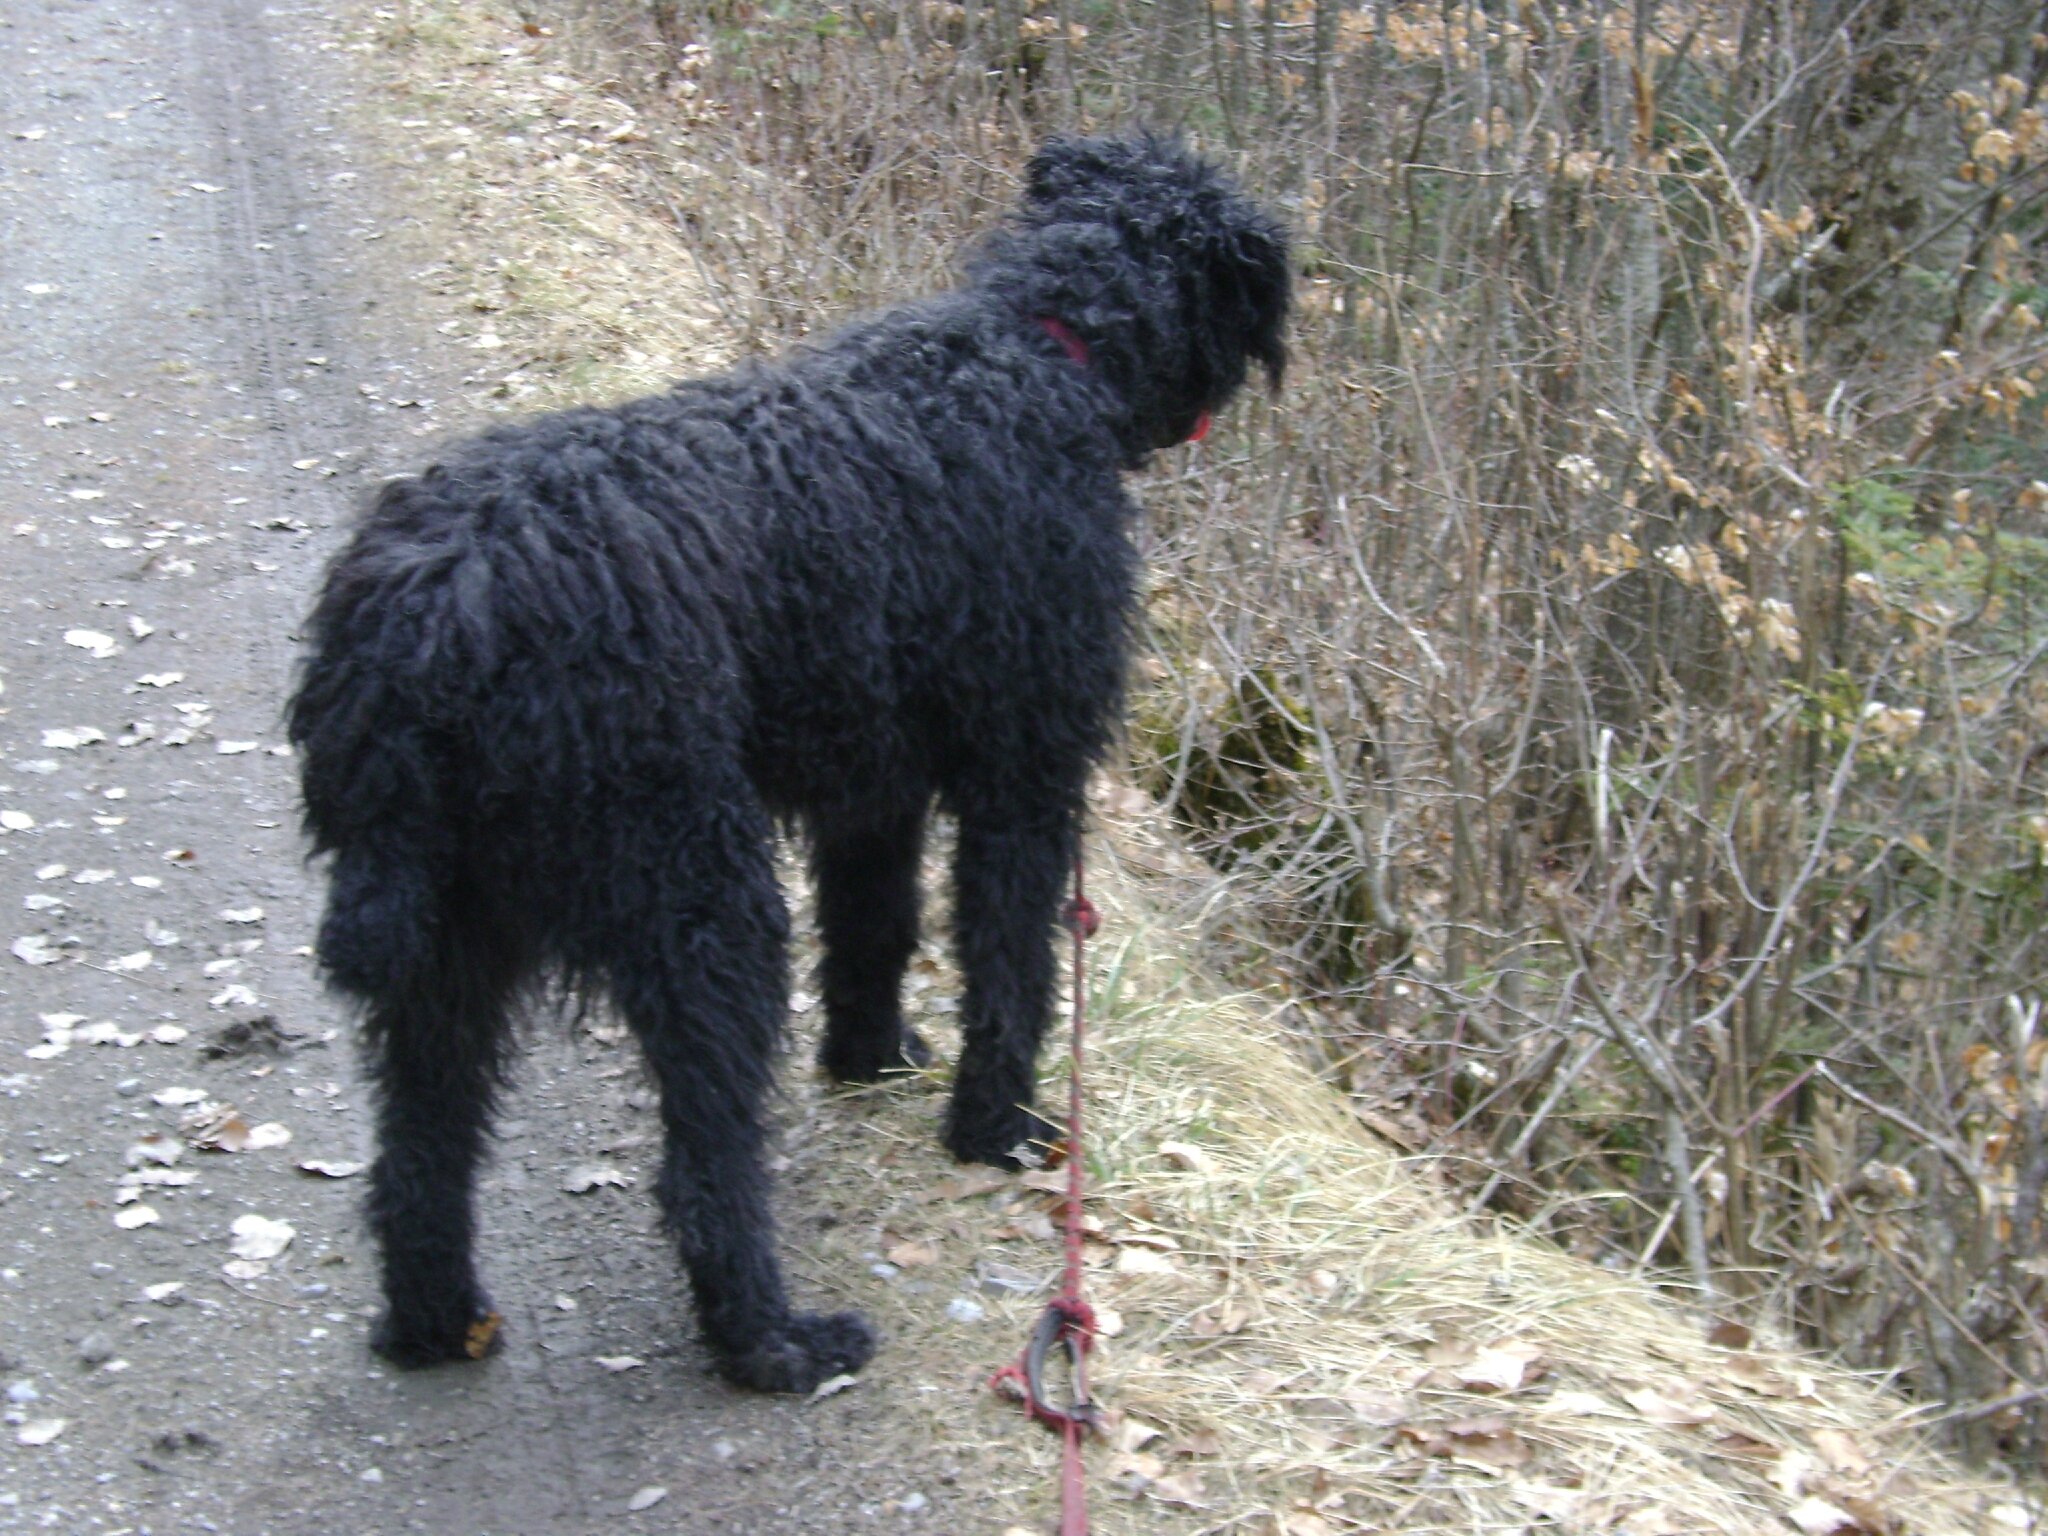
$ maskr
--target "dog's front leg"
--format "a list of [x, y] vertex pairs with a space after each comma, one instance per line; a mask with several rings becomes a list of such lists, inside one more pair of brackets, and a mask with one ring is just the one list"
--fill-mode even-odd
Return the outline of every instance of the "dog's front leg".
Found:
[[872, 1083], [891, 1070], [920, 1069], [931, 1063], [930, 1047], [902, 1019], [900, 992], [903, 973], [917, 945], [919, 912], [918, 867], [923, 841], [923, 806], [897, 815], [875, 817], [850, 826], [822, 825], [812, 828], [812, 861], [819, 923], [825, 951], [820, 971], [827, 1021], [819, 1059], [826, 1072], [842, 1083]]
[[1048, 1023], [1055, 970], [1052, 939], [1076, 844], [1075, 816], [1066, 810], [1021, 817], [1014, 806], [987, 813], [961, 812], [954, 867], [956, 952], [964, 974], [963, 1045], [945, 1131], [945, 1143], [958, 1159], [1011, 1168], [1020, 1167], [1019, 1149], [1031, 1143], [1050, 1144], [1058, 1131], [1032, 1110], [1037, 1052]]

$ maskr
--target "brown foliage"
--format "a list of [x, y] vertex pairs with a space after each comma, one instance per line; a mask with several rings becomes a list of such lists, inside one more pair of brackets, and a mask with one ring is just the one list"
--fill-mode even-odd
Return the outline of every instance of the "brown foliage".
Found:
[[1746, 1303], [1855, 1361], [1897, 1368], [1975, 1451], [2039, 1456], [2048, 1436], [2041, 1199], [2048, 1172], [2048, 1045], [2039, 1029], [2048, 873], [2048, 492], [2041, 382], [2048, 20], [2014, 1], [1490, 5], [1298, 0], [974, 0], [875, 10], [820, 1], [668, 0], [626, 16], [679, 131], [680, 163], [649, 151], [645, 193], [670, 209], [738, 329], [765, 347], [860, 305], [936, 284], [965, 231], [1007, 200], [1024, 147], [1047, 127], [1150, 121], [1184, 128], [1292, 208], [1306, 249], [1298, 366], [1286, 395], [1155, 476], [1152, 643], [1132, 737], [1138, 771], [1231, 886], [1247, 963], [1282, 965], [1333, 1071], [1379, 1116], [1430, 1136], [1472, 1192], [1615, 1262], [1664, 1265], [1724, 1304]]

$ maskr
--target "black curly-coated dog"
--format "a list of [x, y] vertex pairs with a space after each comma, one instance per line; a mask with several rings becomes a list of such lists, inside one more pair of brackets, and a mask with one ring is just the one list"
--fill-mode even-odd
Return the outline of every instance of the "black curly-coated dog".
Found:
[[788, 919], [772, 866], [777, 822], [800, 823], [809, 841], [824, 948], [824, 1069], [852, 1083], [931, 1058], [899, 1012], [899, 981], [917, 938], [919, 845], [935, 804], [957, 819], [954, 940], [965, 977], [964, 1035], [944, 1138], [958, 1158], [1006, 1166], [1048, 1126], [1028, 1108], [1055, 975], [1052, 941], [1090, 773], [1118, 714], [1137, 574], [1121, 472], [1198, 433], [1258, 364], [1278, 383], [1290, 281], [1283, 227], [1173, 141], [1144, 137], [1052, 140], [1031, 161], [1023, 207], [982, 246], [961, 289], [864, 319], [812, 348], [610, 409], [575, 410], [492, 431], [383, 491], [326, 578], [290, 717], [313, 844], [333, 861], [318, 954], [332, 983], [364, 1008], [381, 1137], [369, 1202], [388, 1302], [375, 1347], [404, 1365], [485, 1354], [498, 1324], [472, 1266], [472, 1184], [508, 1051], [507, 1008], [538, 974], [607, 995], [635, 1032], [660, 1090], [667, 1145], [658, 1195], [687, 1267], [705, 1339], [728, 1378], [754, 1388], [799, 1392], [867, 1360], [874, 1336], [859, 1315], [793, 1312], [774, 1256], [761, 1120], [785, 1013]]

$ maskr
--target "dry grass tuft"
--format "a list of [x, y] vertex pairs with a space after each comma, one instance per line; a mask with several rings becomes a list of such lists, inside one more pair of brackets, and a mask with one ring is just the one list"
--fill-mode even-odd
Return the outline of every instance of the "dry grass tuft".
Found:
[[[1465, 1220], [1303, 1065], [1267, 997], [1224, 994], [1185, 951], [1191, 908], [1216, 892], [1186, 869], [1142, 796], [1110, 795], [1121, 816], [1095, 850], [1094, 891], [1108, 918], [1093, 968], [1090, 1291], [1114, 1316], [1096, 1378], [1114, 1412], [1114, 1443], [1093, 1452], [1101, 1531], [1416, 1532], [1557, 1528], [1657, 1536], [1667, 1532], [1955, 1532], [2026, 1528], [2018, 1497], [1998, 1482], [1970, 1479], [1929, 1452], [1902, 1403], [1864, 1380], [1799, 1355], [1710, 1343], [1703, 1325], [1632, 1277], [1606, 1272], [1493, 1224]], [[448, 217], [422, 233], [429, 312], [452, 312], [442, 327], [491, 358], [473, 403], [491, 409], [610, 397], [708, 366], [720, 356], [721, 319], [668, 211], [633, 200], [641, 148], [626, 104], [572, 75], [570, 40], [527, 37], [515, 18], [445, 7], [414, 15], [402, 39], [387, 16], [357, 38], [366, 71], [396, 109], [377, 131]], [[1049, 1194], [1025, 1180], [954, 1168], [935, 1145], [933, 1083], [837, 1095], [793, 1072], [787, 1176], [811, 1208], [844, 1211], [844, 1222], [794, 1241], [800, 1286], [866, 1307], [890, 1335], [861, 1389], [890, 1407], [869, 1417], [875, 1463], [937, 1470], [986, 1495], [989, 1531], [1049, 1517], [1057, 1445], [985, 1391], [986, 1375], [1021, 1343], [1060, 1262]], [[940, 961], [919, 961], [912, 1009], [929, 1029], [950, 1014], [958, 988]]]

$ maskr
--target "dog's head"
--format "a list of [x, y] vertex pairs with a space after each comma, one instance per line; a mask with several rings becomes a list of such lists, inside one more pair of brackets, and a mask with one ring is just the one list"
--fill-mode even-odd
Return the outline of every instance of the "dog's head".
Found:
[[1282, 332], [1290, 301], [1288, 239], [1282, 224], [1238, 191], [1226, 175], [1173, 140], [1144, 134], [1113, 138], [1060, 137], [1047, 142], [1029, 163], [1024, 204], [1007, 228], [991, 241], [975, 275], [1027, 315], [1071, 332], [1125, 409], [1114, 428], [1133, 457], [1185, 440], [1243, 386], [1250, 364], [1260, 364], [1276, 388], [1287, 360]]

